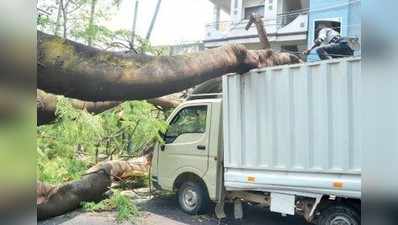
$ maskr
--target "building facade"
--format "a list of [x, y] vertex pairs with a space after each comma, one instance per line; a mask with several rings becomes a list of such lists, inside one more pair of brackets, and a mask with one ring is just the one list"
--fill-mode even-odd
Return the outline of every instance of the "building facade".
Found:
[[184, 54], [199, 52], [205, 50], [205, 48], [203, 42], [187, 42], [179, 44], [164, 46], [156, 46], [160, 48], [165, 49], [165, 54], [169, 56], [183, 55]]
[[[331, 25], [345, 37], [358, 38], [359, 42], [361, 38], [361, 23], [360, 0], [210, 0], [214, 5], [214, 9], [213, 22], [207, 25], [206, 30], [206, 36], [204, 40], [204, 48], [211, 48], [221, 46], [230, 43], [236, 43], [243, 44], [250, 49], [260, 49], [260, 41], [255, 26], [253, 26], [247, 31], [245, 30], [250, 14], [255, 13], [263, 17], [264, 25], [273, 49], [279, 51], [301, 52], [313, 44], [313, 40], [318, 35], [315, 33], [317, 26], [322, 23], [328, 23]], [[225, 21], [220, 20], [221, 11], [229, 15], [229, 19]], [[309, 56], [316, 59], [317, 55]], [[360, 49], [355, 54], [360, 54]]]
[[[207, 33], [204, 42], [206, 48], [211, 48], [220, 46], [229, 43], [236, 43], [243, 44], [250, 49], [259, 49], [260, 43], [255, 26], [253, 26], [247, 32], [244, 27], [247, 25], [249, 16], [254, 13], [263, 17], [265, 28], [273, 49], [278, 50], [301, 51], [305, 49], [307, 45], [308, 19], [308, 14], [306, 11], [309, 6], [309, 0], [210, 0], [214, 5], [214, 11], [213, 22], [207, 26]], [[220, 21], [220, 10], [230, 15], [229, 21]]]
[[[344, 37], [357, 38], [359, 43], [361, 43], [361, 4], [360, 0], [310, 0], [310, 5], [308, 13], [309, 17], [308, 30], [308, 46], [312, 46], [314, 40], [317, 36], [316, 32], [317, 28], [320, 24], [327, 24], [340, 33]], [[313, 54], [309, 56], [311, 60], [316, 60], [320, 58]], [[361, 53], [360, 48], [355, 51], [355, 55], [360, 55]]]

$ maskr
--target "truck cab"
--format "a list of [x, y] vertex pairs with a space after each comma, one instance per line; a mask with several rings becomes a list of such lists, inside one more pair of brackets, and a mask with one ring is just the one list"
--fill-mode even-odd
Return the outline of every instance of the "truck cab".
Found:
[[198, 99], [184, 102], [174, 110], [167, 120], [168, 126], [167, 130], [163, 135], [163, 143], [159, 143], [155, 147], [152, 163], [151, 177], [154, 187], [169, 191], [177, 191], [178, 195], [178, 200], [183, 211], [191, 214], [195, 214], [201, 211], [205, 211], [209, 200], [216, 201], [218, 197], [217, 194], [217, 181], [220, 176], [218, 167], [221, 165], [222, 157], [219, 157], [222, 152], [222, 99]]

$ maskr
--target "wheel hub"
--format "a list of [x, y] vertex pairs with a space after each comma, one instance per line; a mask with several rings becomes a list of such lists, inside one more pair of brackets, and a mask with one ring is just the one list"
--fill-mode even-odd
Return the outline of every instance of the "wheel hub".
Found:
[[187, 188], [183, 191], [183, 203], [186, 208], [190, 209], [194, 209], [198, 203], [198, 197], [197, 193], [192, 190], [193, 189]]
[[352, 223], [351, 223], [349, 219], [345, 217], [339, 216], [337, 217], [336, 217], [332, 220], [330, 224], [333, 225], [357, 225]]

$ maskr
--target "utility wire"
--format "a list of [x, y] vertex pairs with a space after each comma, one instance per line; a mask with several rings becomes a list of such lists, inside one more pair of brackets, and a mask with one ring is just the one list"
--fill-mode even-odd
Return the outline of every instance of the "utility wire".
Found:
[[[339, 8], [355, 4], [356, 3], [360, 3], [360, 0], [351, 0], [347, 3], [342, 4], [338, 4], [331, 6], [322, 8], [318, 8], [314, 9], [308, 8], [292, 11], [283, 13], [277, 14], [277, 18], [275, 18], [263, 19], [264, 22], [272, 21], [276, 21], [280, 19], [280, 17], [287, 16], [299, 15], [306, 14], [313, 12], [327, 11], [333, 9]], [[234, 22], [230, 20], [228, 21], [223, 21], [219, 22], [220, 24], [223, 23], [232, 23]], [[237, 23], [235, 27], [241, 25], [241, 23]], [[210, 25], [213, 24], [218, 24], [216, 23], [210, 23]]]

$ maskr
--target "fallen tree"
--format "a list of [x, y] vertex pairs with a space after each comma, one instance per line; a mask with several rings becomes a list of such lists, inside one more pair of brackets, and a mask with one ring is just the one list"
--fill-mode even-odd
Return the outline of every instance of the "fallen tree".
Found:
[[[156, 57], [144, 55], [129, 55], [121, 53], [107, 52], [40, 32], [38, 32], [38, 88], [53, 94], [81, 100], [87, 102], [104, 102], [101, 106], [106, 106], [105, 102], [117, 102], [129, 100], [138, 100], [154, 98], [181, 91], [228, 73], [244, 73], [254, 68], [297, 63], [302, 62], [297, 56], [287, 53], [281, 53], [275, 52], [270, 49], [251, 51], [240, 45], [230, 45], [198, 53], [171, 57]], [[52, 187], [38, 183], [38, 219], [43, 219], [63, 214], [79, 207], [82, 201], [98, 201], [109, 188], [113, 177], [128, 177], [131, 171], [136, 171], [138, 168], [123, 164], [119, 160], [116, 164], [112, 162], [97, 165], [79, 180], [67, 183], [59, 187]], [[202, 86], [203, 90], [219, 89], [220, 79], [206, 83], [211, 85], [207, 88]], [[98, 103], [92, 108], [100, 108]], [[86, 111], [89, 104], [84, 104]]]
[[[301, 62], [297, 56], [287, 53], [277, 53], [270, 49], [251, 51], [240, 45], [230, 45], [202, 52], [178, 56], [156, 57], [145, 55], [134, 55], [117, 52], [108, 52], [50, 35], [38, 31], [38, 39], [37, 56], [38, 62], [38, 88], [46, 92], [84, 101], [74, 103], [78, 108], [93, 109], [93, 112], [108, 108], [120, 101], [150, 99], [154, 104], [175, 106], [164, 98], [152, 99], [187, 89], [211, 79], [216, 78], [228, 73], [244, 73], [254, 68], [295, 63]], [[38, 111], [39, 124], [44, 124], [53, 120], [54, 105], [52, 100], [47, 104], [39, 104]]]
[[[258, 58], [259, 62], [258, 68], [269, 67], [281, 65], [292, 64], [302, 63], [303, 61], [295, 55], [288, 53], [283, 53], [275, 52], [269, 48], [265, 50], [259, 50], [255, 52]], [[192, 93], [193, 94], [216, 93], [222, 93], [222, 81], [221, 76], [213, 79], [206, 81], [195, 87]]]
[[[37, 104], [37, 126], [50, 123], [56, 120], [56, 109], [58, 100], [58, 96], [51, 94], [45, 92], [37, 88], [36, 104]], [[105, 111], [121, 104], [123, 102], [117, 101], [93, 102], [85, 101], [74, 99], [70, 99], [70, 103], [75, 109], [84, 110], [90, 113], [95, 114], [101, 113]], [[159, 98], [148, 99], [147, 101], [152, 104], [163, 109], [167, 109], [174, 108], [180, 103], [177, 99], [173, 99], [170, 97], [161, 97]]]
[[147, 174], [148, 170], [148, 164], [145, 160], [126, 161], [117, 160], [113, 161], [108, 161], [100, 163], [89, 169], [86, 174], [82, 176], [80, 180], [69, 182], [59, 186], [53, 186], [38, 182], [37, 185], [37, 216], [38, 220], [46, 219], [64, 214], [80, 207], [82, 202], [97, 202], [104, 199], [104, 195], [109, 189], [113, 180], [120, 180], [127, 179], [131, 177], [143, 176]]
[[162, 96], [181, 91], [210, 79], [234, 72], [243, 73], [259, 65], [257, 53], [248, 51], [245, 47], [238, 45], [231, 45], [202, 52], [178, 56], [156, 57], [144, 55], [127, 55], [120, 53], [104, 51], [40, 32], [38, 32], [37, 48], [38, 72], [38, 88], [47, 92], [87, 101], [118, 101], [148, 99]]

